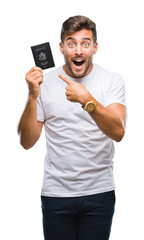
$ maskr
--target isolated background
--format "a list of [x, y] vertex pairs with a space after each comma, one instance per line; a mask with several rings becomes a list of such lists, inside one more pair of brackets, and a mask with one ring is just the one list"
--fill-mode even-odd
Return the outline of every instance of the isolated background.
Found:
[[39, 141], [33, 148], [27, 151], [20, 146], [17, 131], [18, 122], [27, 100], [28, 89], [25, 80], [25, 74], [34, 64], [30, 46], [35, 45], [49, 41], [51, 45], [56, 67], [64, 63], [63, 57], [60, 53], [59, 46], [61, 25], [68, 17], [76, 15], [86, 15], [96, 22], [97, 26], [99, 48], [98, 52], [94, 58], [94, 62], [112, 71], [119, 73], [124, 78], [127, 94], [128, 117], [126, 134], [122, 142], [116, 143], [115, 165], [114, 169], [116, 186], [116, 207], [110, 240], [144, 239], [143, 225], [144, 203], [143, 185], [144, 181], [143, 167], [144, 156], [143, 152], [144, 116], [143, 112], [144, 98], [144, 92], [143, 88], [144, 74], [143, 68], [144, 60], [144, 30], [143, 25], [144, 21], [143, 6], [143, 0], [87, 0], [89, 1], [75, 0], [71, 1], [65, 0], [58, 1], [34, 0], [25, 1], [11, 0], [2, 3], [0, 9], [1, 36], [0, 53], [0, 78], [0, 108], [1, 112], [0, 123], [0, 204], [0, 239], [5, 240], [11, 239], [20, 240], [39, 240], [43, 239], [41, 208], [40, 194], [43, 175], [43, 163], [46, 151], [44, 131]]

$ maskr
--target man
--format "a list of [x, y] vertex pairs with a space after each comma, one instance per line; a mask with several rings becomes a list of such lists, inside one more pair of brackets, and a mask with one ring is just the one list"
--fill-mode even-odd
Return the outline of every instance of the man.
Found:
[[26, 149], [31, 148], [39, 138], [44, 124], [46, 136], [47, 152], [45, 159], [45, 167], [43, 185], [41, 194], [42, 204], [44, 236], [46, 240], [105, 240], [109, 239], [110, 232], [115, 202], [115, 187], [113, 177], [113, 163], [114, 149], [113, 140], [119, 142], [123, 137], [125, 132], [126, 112], [124, 83], [120, 76], [110, 72], [97, 65], [92, 63], [93, 55], [96, 54], [98, 47], [96, 29], [95, 23], [89, 19], [83, 16], [76, 16], [70, 18], [63, 23], [61, 34], [60, 51], [64, 55], [65, 65], [58, 68], [44, 75], [41, 69], [37, 67], [33, 67], [26, 75], [26, 80], [29, 86], [29, 99], [19, 124], [19, 131], [22, 146]]

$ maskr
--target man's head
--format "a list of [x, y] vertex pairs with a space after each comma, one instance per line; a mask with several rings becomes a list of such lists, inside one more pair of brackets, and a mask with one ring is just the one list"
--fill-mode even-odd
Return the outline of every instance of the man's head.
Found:
[[83, 16], [74, 16], [65, 21], [62, 26], [61, 35], [60, 49], [62, 54], [64, 54], [65, 61], [66, 65], [64, 67], [65, 72], [69, 75], [73, 77], [79, 78], [85, 76], [91, 71], [92, 67], [92, 63], [93, 55], [96, 53], [98, 45], [97, 44], [97, 38], [96, 27], [95, 23], [88, 18]]

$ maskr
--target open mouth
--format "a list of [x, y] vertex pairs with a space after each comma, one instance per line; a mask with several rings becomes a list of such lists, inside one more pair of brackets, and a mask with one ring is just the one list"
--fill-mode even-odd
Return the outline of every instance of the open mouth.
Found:
[[85, 61], [83, 60], [73, 60], [74, 65], [78, 67], [81, 67], [83, 65]]

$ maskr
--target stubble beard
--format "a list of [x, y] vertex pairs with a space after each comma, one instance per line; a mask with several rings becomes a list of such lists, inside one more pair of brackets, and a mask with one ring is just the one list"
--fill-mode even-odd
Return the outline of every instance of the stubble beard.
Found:
[[77, 70], [77, 73], [75, 73], [72, 69], [71, 65], [66, 55], [64, 54], [65, 63], [68, 70], [71, 72], [72, 76], [72, 77], [77, 78], [81, 78], [85, 76], [91, 65], [93, 60], [93, 56], [90, 56], [86, 65], [84, 72], [80, 73], [81, 71], [82, 70]]

